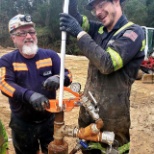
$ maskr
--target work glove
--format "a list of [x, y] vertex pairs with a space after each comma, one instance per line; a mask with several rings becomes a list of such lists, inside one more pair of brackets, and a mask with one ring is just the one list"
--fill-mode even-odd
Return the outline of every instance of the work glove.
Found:
[[59, 76], [55, 75], [53, 76], [52, 76], [46, 79], [43, 84], [43, 87], [48, 90], [54, 91], [58, 89], [60, 84], [60, 80]]
[[60, 16], [60, 29], [61, 31], [65, 31], [72, 35], [72, 36], [77, 37], [78, 34], [82, 31], [83, 31], [80, 25], [76, 19], [70, 15], [65, 13], [61, 13]]
[[70, 0], [69, 3], [69, 14], [73, 16], [81, 25], [82, 22], [82, 17], [78, 10], [78, 8], [77, 1], [79, 0]]
[[31, 95], [31, 96], [29, 100], [29, 103], [32, 105], [35, 110], [39, 111], [43, 111], [47, 108], [50, 108], [50, 104], [48, 98], [47, 98], [43, 95], [39, 93], [35, 92]]
[[73, 16], [73, 17], [77, 17], [75, 16], [79, 13], [77, 4], [77, 0], [70, 0], [69, 3], [69, 14]]

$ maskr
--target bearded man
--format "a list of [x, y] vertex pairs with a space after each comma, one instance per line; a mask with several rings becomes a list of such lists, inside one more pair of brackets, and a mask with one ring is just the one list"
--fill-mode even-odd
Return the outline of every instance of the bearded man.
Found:
[[[55, 51], [47, 49], [38, 48], [37, 34], [35, 28], [35, 24], [31, 21], [31, 17], [28, 15], [18, 14], [10, 20], [8, 25], [11, 38], [14, 44], [17, 49], [9, 53], [2, 56], [0, 60], [0, 89], [3, 94], [8, 97], [10, 105], [11, 111], [11, 117], [10, 126], [12, 130], [12, 135], [13, 143], [16, 154], [34, 154], [39, 153], [39, 148], [43, 154], [47, 154], [48, 150], [47, 148], [49, 143], [53, 140], [53, 128], [54, 114], [46, 111], [46, 108], [50, 107], [49, 99], [56, 99], [56, 91], [59, 87], [60, 60], [59, 56]], [[69, 71], [65, 69], [64, 85], [67, 86], [71, 83], [71, 75]]]

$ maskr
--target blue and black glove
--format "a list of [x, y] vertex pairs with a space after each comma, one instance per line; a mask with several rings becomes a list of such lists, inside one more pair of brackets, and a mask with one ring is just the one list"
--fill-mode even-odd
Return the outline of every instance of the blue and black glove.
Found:
[[82, 17], [80, 13], [79, 14], [78, 5], [77, 4], [78, 0], [70, 0], [69, 5], [69, 14], [75, 18], [80, 24], [81, 26], [82, 21]]
[[69, 14], [73, 16], [74, 17], [76, 17], [79, 13], [78, 9], [77, 0], [70, 0], [69, 5]]
[[32, 105], [35, 110], [39, 111], [43, 111], [47, 108], [50, 108], [50, 104], [48, 98], [47, 98], [43, 95], [39, 93], [35, 92], [31, 95], [31, 96], [29, 100], [29, 103]]
[[60, 16], [60, 29], [61, 31], [65, 31], [72, 35], [72, 36], [77, 37], [78, 34], [82, 31], [83, 31], [82, 28], [76, 19], [70, 15], [65, 13], [61, 13]]

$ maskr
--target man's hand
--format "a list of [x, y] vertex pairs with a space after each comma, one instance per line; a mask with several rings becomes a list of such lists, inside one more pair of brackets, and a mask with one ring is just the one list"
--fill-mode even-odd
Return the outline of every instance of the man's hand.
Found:
[[60, 29], [61, 31], [65, 31], [72, 35], [72, 36], [77, 37], [78, 34], [82, 31], [83, 31], [80, 25], [76, 19], [70, 15], [65, 13], [61, 13], [60, 16]]
[[39, 111], [43, 111], [47, 108], [50, 108], [50, 104], [48, 98], [47, 98], [43, 95], [39, 93], [35, 92], [31, 95], [31, 96], [29, 100], [29, 103], [32, 105], [35, 110]]
[[78, 5], [77, 4], [78, 0], [70, 0], [69, 5], [69, 14], [75, 18], [80, 24], [81, 26], [82, 21], [82, 17], [80, 13], [79, 14]]
[[60, 80], [59, 76], [55, 75], [53, 76], [52, 76], [46, 79], [43, 84], [43, 87], [48, 90], [54, 91], [58, 89], [60, 84]]
[[73, 16], [74, 17], [75, 17], [79, 14], [78, 9], [77, 0], [70, 0], [69, 5], [69, 14]]

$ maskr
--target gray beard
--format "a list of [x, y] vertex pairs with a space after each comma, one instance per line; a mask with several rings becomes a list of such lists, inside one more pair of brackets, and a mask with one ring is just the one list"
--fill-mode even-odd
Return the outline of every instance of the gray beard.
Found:
[[38, 46], [35, 44], [31, 44], [33, 45], [27, 45], [29, 46], [25, 45], [23, 46], [22, 49], [22, 53], [26, 55], [30, 55], [28, 56], [33, 55], [35, 55], [36, 54], [38, 50]]

